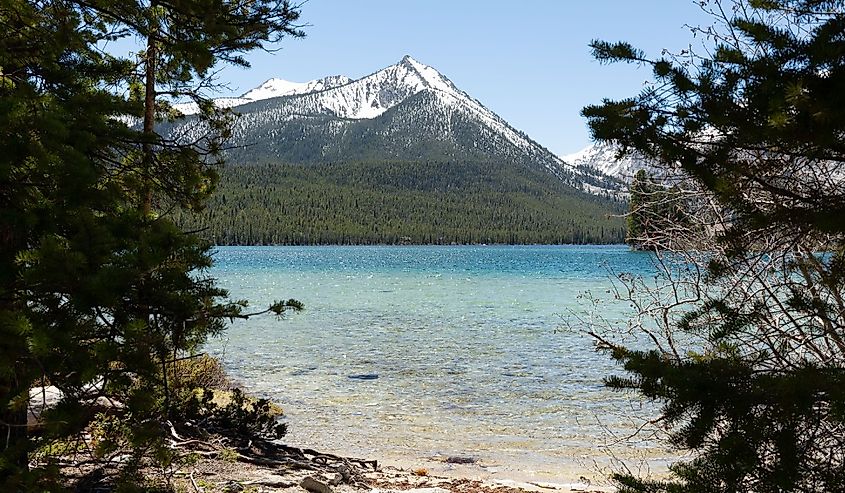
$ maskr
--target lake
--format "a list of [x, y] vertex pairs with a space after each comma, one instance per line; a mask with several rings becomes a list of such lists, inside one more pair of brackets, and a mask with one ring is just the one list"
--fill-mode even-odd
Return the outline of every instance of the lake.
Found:
[[[613, 464], [609, 453], [629, 461], [645, 460], [659, 470], [670, 455], [646, 439], [623, 445], [617, 442], [640, 424], [631, 417], [655, 412], [634, 397], [604, 389], [601, 377], [621, 370], [605, 355], [595, 351], [591, 340], [580, 332], [565, 329], [565, 321], [578, 325], [573, 315], [587, 308], [578, 295], [586, 292], [610, 300], [610, 275], [619, 272], [651, 273], [650, 254], [630, 251], [625, 246], [325, 246], [317, 247], [219, 247], [212, 273], [235, 299], [249, 299], [255, 309], [278, 299], [296, 298], [307, 306], [305, 311], [279, 320], [269, 315], [235, 323], [222, 338], [209, 342], [209, 351], [222, 358], [231, 374], [251, 392], [271, 398], [284, 407], [290, 427], [285, 443], [406, 465], [426, 466], [439, 471], [454, 467], [441, 461], [450, 455], [478, 459], [471, 471], [496, 477], [572, 480]], [[626, 320], [628, 306], [610, 302], [601, 310], [610, 319]]]

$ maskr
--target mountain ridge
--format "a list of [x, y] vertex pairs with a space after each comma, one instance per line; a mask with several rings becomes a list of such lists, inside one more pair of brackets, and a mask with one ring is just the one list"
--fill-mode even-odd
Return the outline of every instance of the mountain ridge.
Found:
[[[243, 95], [252, 98], [220, 98], [221, 106], [231, 107], [241, 115], [233, 130], [234, 145], [249, 146], [249, 150], [233, 151], [229, 156], [235, 161], [278, 160], [288, 162], [318, 162], [363, 154], [348, 135], [362, 135], [380, 127], [386, 132], [378, 142], [371, 133], [365, 140], [375, 147], [393, 150], [390, 159], [414, 159], [422, 156], [402, 152], [399, 143], [405, 142], [408, 150], [428, 146], [434, 149], [443, 149], [451, 142], [453, 147], [444, 154], [455, 159], [466, 153], [468, 157], [539, 167], [576, 189], [599, 195], [615, 195], [624, 187], [617, 180], [589, 167], [575, 166], [558, 157], [475, 99], [434, 68], [405, 55], [400, 61], [355, 80], [342, 76], [331, 76], [306, 83], [290, 83], [281, 79], [271, 79]], [[386, 113], [397, 106], [408, 116], [400, 119]], [[270, 90], [261, 90], [272, 81], [283, 81]], [[427, 121], [427, 126], [418, 126], [415, 116]], [[319, 83], [335, 77], [332, 83]], [[392, 122], [378, 121], [379, 117]]]
[[562, 156], [561, 159], [570, 163], [574, 166], [590, 167], [606, 175], [617, 179], [625, 183], [630, 183], [638, 170], [643, 169], [653, 174], [657, 171], [655, 166], [645, 157], [635, 153], [618, 156], [620, 150], [611, 144], [595, 142], [576, 152]]
[[[239, 116], [232, 121], [230, 145], [218, 192], [204, 213], [179, 219], [186, 229], [207, 231], [212, 241], [219, 244], [432, 243], [614, 243], [624, 239], [624, 223], [619, 217], [624, 208], [621, 182], [591, 167], [568, 164], [476, 100], [435, 69], [406, 55], [398, 62], [355, 80], [333, 79], [329, 84], [280, 82], [273, 78], [247, 95], [256, 99], [232, 107]], [[201, 119], [189, 116], [159, 131], [170, 131], [184, 139], [197, 140], [208, 130]], [[301, 93], [277, 95], [292, 90]]]

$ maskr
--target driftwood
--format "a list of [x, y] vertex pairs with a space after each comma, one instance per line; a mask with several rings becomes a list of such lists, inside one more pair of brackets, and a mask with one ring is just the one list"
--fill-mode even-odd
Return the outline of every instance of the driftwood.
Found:
[[241, 482], [240, 484], [244, 486], [261, 486], [273, 488], [289, 488], [297, 486], [297, 483], [293, 482], [281, 481], [255, 480]]
[[[176, 456], [185, 459], [193, 455], [210, 459], [232, 460], [266, 469], [270, 473], [278, 472], [279, 476], [251, 479], [250, 485], [281, 488], [297, 485], [288, 483], [289, 473], [296, 471], [298, 476], [304, 473], [317, 481], [333, 486], [344, 484], [368, 490], [365, 474], [379, 470], [378, 461], [319, 452], [309, 448], [299, 448], [279, 443], [268, 437], [220, 426], [207, 419], [177, 421], [165, 421], [160, 424], [166, 444]], [[96, 457], [88, 435], [80, 434], [79, 439], [84, 447], [76, 452], [46, 458], [62, 470], [62, 475], [81, 487], [80, 491], [87, 491], [112, 481], [125, 461], [127, 450], [115, 450], [107, 457]], [[30, 408], [40, 411], [54, 405], [47, 397], [54, 397], [56, 402], [64, 396], [55, 389], [39, 388], [32, 391]], [[188, 490], [203, 491], [194, 477], [195, 470], [189, 472], [171, 471], [163, 474], [172, 476], [185, 474]], [[120, 407], [112, 405], [111, 410], [120, 411]], [[149, 465], [145, 460], [140, 467]]]
[[[178, 427], [169, 421], [164, 424], [170, 435], [169, 446], [184, 456], [195, 454], [205, 457], [216, 458], [229, 456], [238, 461], [270, 469], [311, 471], [317, 474], [335, 478], [335, 484], [363, 485], [363, 474], [368, 471], [378, 471], [378, 461], [324, 453], [308, 448], [300, 448], [282, 444], [261, 437], [244, 435], [228, 430], [209, 429], [196, 422], [180, 423]], [[284, 487], [281, 483], [265, 484], [259, 481], [254, 485]]]

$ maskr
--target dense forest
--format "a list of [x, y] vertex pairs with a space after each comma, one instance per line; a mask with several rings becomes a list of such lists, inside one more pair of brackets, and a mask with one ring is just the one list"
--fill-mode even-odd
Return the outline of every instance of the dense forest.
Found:
[[386, 162], [382, 161], [301, 165], [270, 163], [224, 166], [219, 186], [206, 209], [194, 215], [176, 212], [176, 220], [188, 230], [197, 231], [215, 244], [230, 245], [273, 244], [400, 244], [537, 243], [550, 244], [573, 243], [616, 243], [624, 241], [624, 220], [616, 216], [624, 212], [625, 205], [576, 191], [541, 170], [482, 162]]

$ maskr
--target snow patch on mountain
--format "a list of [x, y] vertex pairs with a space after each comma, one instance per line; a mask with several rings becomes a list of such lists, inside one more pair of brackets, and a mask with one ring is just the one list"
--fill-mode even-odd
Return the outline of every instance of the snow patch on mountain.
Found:
[[657, 169], [642, 155], [634, 154], [618, 157], [618, 148], [612, 145], [604, 143], [594, 143], [577, 152], [560, 157], [561, 159], [575, 167], [586, 168], [591, 168], [603, 174], [620, 180], [626, 183], [630, 183], [637, 171], [643, 169], [652, 173]]
[[[343, 75], [335, 75], [302, 83], [293, 82], [278, 78], [272, 78], [266, 81], [259, 86], [248, 91], [239, 97], [218, 98], [214, 100], [215, 105], [220, 109], [230, 108], [246, 104], [251, 102], [280, 97], [312, 93], [329, 89], [349, 83], [352, 79]], [[198, 104], [192, 102], [174, 104], [173, 107], [185, 115], [191, 115], [199, 112]]]
[[[218, 98], [214, 100], [216, 106], [221, 109], [225, 109], [245, 104], [251, 102], [252, 100], [241, 97], [237, 98]], [[193, 102], [181, 103], [172, 104], [173, 108], [177, 110], [184, 115], [191, 115], [199, 113], [199, 107], [197, 103]]]
[[278, 97], [317, 92], [340, 86], [348, 83], [353, 80], [346, 76], [340, 75], [336, 75], [301, 83], [293, 82], [278, 78], [271, 78], [259, 86], [243, 94], [241, 98], [254, 101]]

